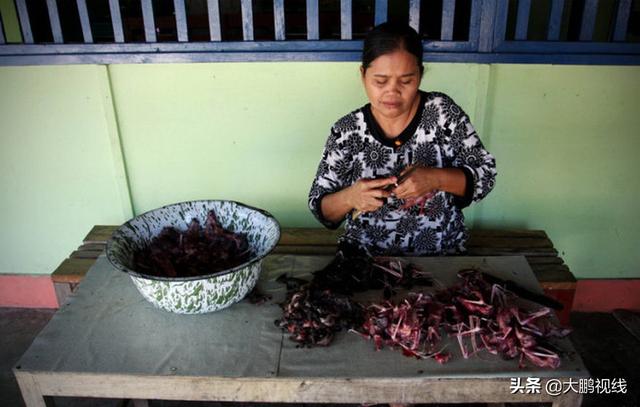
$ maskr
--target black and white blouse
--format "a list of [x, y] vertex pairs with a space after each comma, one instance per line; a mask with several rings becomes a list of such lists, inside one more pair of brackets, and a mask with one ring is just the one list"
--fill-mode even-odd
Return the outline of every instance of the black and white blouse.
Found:
[[466, 177], [466, 192], [463, 198], [441, 191], [422, 205], [418, 204], [407, 209], [401, 208], [405, 201], [392, 197], [388, 198], [385, 204], [375, 212], [365, 213], [353, 219], [353, 214], [347, 214], [345, 232], [341, 239], [365, 247], [373, 254], [398, 255], [419, 255], [452, 254], [464, 252], [467, 235], [464, 224], [463, 208], [485, 197], [494, 187], [496, 174], [495, 159], [483, 146], [467, 115], [450, 97], [442, 93], [420, 91], [421, 107], [407, 128], [395, 139], [387, 139], [373, 116], [369, 104], [348, 114], [335, 123], [327, 140], [309, 195], [309, 207], [317, 219], [329, 228], [337, 228], [341, 224], [328, 221], [322, 214], [320, 204], [323, 197], [352, 185], [361, 178], [371, 179], [399, 175], [402, 170], [412, 164], [430, 167], [463, 169]]

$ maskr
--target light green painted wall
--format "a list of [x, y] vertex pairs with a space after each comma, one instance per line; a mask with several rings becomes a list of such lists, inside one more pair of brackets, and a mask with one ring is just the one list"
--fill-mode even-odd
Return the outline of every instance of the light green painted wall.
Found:
[[490, 90], [491, 107], [487, 134], [491, 137], [491, 147], [500, 167], [500, 177], [494, 194], [483, 208], [481, 225], [509, 225], [546, 230], [572, 271], [580, 277], [640, 277], [640, 252], [636, 247], [640, 242], [640, 218], [637, 210], [640, 199], [640, 184], [637, 177], [640, 167], [637, 156], [640, 151], [640, 67], [538, 66], [515, 66], [501, 65], [494, 67]]
[[[310, 226], [315, 224], [306, 206], [306, 196], [331, 124], [341, 116], [365, 103], [365, 96], [361, 87], [357, 65], [349, 63], [304, 64], [246, 63], [238, 64], [121, 65], [110, 67], [115, 104], [123, 138], [123, 147], [130, 178], [134, 207], [138, 213], [172, 202], [201, 198], [235, 199], [267, 209], [285, 224]], [[434, 86], [439, 87], [447, 74], [459, 79], [449, 89], [466, 105], [473, 102], [477, 68], [471, 65], [432, 66], [429, 70]]]
[[0, 67], [0, 226], [0, 273], [49, 273], [79, 245], [92, 224], [121, 222], [125, 216], [118, 189], [105, 111], [106, 68], [94, 66], [69, 66], [65, 67]]
[[[138, 213], [172, 202], [202, 198], [234, 199], [270, 210], [284, 226], [318, 226], [306, 208], [306, 195], [331, 123], [365, 102], [356, 63], [220, 63], [216, 64], [158, 64], [24, 68], [0, 68], [0, 131], [2, 141], [0, 186], [4, 190], [0, 218], [6, 227], [0, 234], [2, 245], [0, 272], [49, 272], [77, 246], [93, 224], [123, 222], [132, 208]], [[639, 125], [640, 67], [430, 64], [421, 88], [447, 92], [469, 113], [486, 146], [497, 158], [499, 174], [496, 189], [485, 201], [467, 210], [469, 226], [537, 228], [546, 230], [573, 271], [579, 277], [640, 277], [634, 244], [640, 240], [640, 223], [633, 206], [640, 198], [640, 188], [634, 180], [638, 167], [632, 159], [640, 145], [636, 135]], [[53, 220], [45, 214], [23, 221], [16, 215], [22, 211], [40, 213], [45, 205], [59, 208]], [[31, 144], [42, 144], [42, 153], [33, 156]], [[33, 198], [46, 193], [46, 205]], [[34, 99], [42, 106], [34, 110]]]

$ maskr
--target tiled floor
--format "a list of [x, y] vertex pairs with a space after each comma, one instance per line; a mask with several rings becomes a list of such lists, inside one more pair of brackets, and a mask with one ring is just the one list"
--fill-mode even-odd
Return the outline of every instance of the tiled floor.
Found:
[[[616, 407], [640, 407], [640, 340], [627, 331], [611, 314], [595, 313], [573, 313], [571, 319], [573, 328], [572, 341], [582, 357], [593, 378], [624, 378], [627, 383], [627, 394], [618, 395], [606, 394], [600, 395], [586, 395], [583, 403], [585, 407], [611, 406]], [[24, 406], [19, 390], [11, 369], [30, 344], [33, 339], [49, 320], [53, 314], [54, 310], [38, 310], [18, 308], [0, 308], [0, 406]], [[126, 404], [121, 400], [116, 400], [68, 398], [55, 398], [55, 405], [72, 407], [85, 406], [122, 406]], [[158, 407], [192, 406], [259, 407], [273, 406], [273, 404], [176, 402], [152, 401], [149, 406]], [[474, 404], [474, 406], [484, 406], [484, 404]], [[538, 404], [529, 404], [530, 407]]]

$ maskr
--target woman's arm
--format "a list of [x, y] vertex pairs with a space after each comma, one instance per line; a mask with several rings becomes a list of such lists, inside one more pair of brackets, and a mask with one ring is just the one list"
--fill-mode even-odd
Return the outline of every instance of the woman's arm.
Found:
[[[460, 208], [466, 207], [473, 201], [479, 201], [491, 191], [495, 183], [496, 171], [495, 159], [484, 147], [470, 121], [468, 115], [447, 96], [442, 94], [438, 97], [444, 98], [444, 105], [448, 106], [449, 122], [444, 130], [449, 136], [444, 138], [445, 143], [441, 148], [451, 164], [450, 168], [420, 168], [414, 172], [394, 191], [397, 197], [404, 199], [415, 199], [437, 191], [444, 191], [455, 195], [454, 204]], [[458, 112], [453, 116], [452, 111]], [[455, 105], [455, 109], [450, 107]]]

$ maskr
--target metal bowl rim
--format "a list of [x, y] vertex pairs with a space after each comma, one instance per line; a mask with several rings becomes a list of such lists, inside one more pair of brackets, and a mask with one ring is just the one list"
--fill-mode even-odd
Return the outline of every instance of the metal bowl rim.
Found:
[[[154, 280], [168, 282], [178, 282], [214, 279], [240, 270], [250, 266], [261, 260], [272, 252], [277, 245], [281, 236], [280, 225], [276, 218], [267, 211], [263, 209], [258, 208], [233, 200], [214, 200], [202, 199], [200, 200], [193, 200], [174, 203], [150, 210], [138, 215], [119, 226], [113, 233], [107, 242], [106, 249], [106, 255], [108, 260], [115, 268], [132, 276], [148, 280]], [[198, 276], [178, 277], [170, 277], [152, 276], [137, 272], [121, 264], [111, 253], [111, 248], [114, 242], [113, 236], [125, 225], [138, 218], [158, 210], [181, 205], [188, 203], [198, 203], [201, 202], [214, 202], [233, 203], [237, 205], [260, 213], [273, 221], [277, 227], [277, 237], [273, 246], [266, 251], [263, 255], [255, 257], [246, 262], [232, 268], [210, 274]]]

